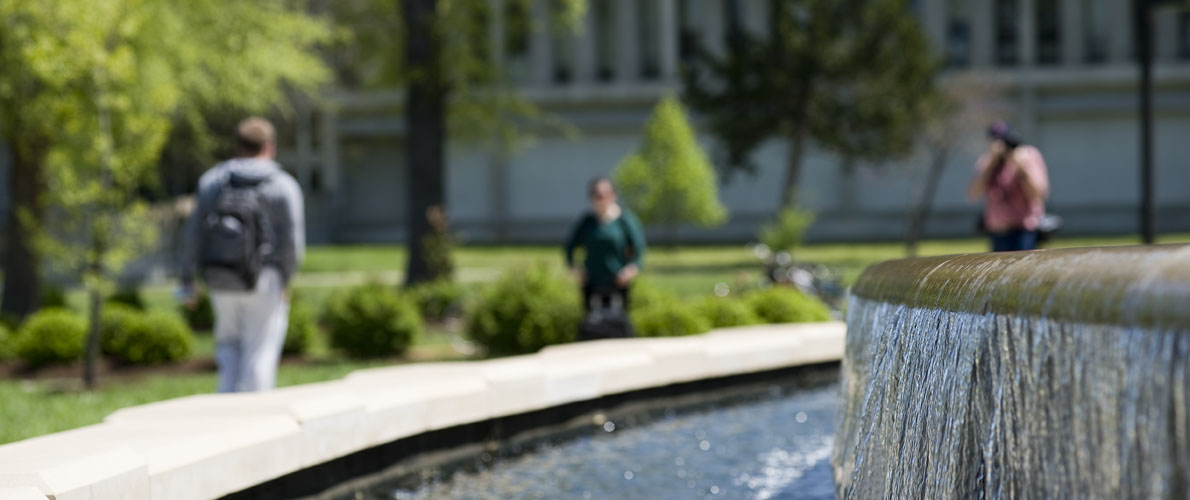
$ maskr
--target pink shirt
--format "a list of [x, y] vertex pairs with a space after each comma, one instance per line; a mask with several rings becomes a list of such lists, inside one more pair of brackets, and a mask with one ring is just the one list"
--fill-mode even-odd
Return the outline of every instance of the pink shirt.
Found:
[[[1016, 229], [1035, 230], [1044, 214], [1044, 200], [1048, 197], [1049, 191], [1048, 173], [1043, 157], [1034, 146], [1021, 146], [1016, 148], [1011, 159], [1007, 160], [1003, 169], [990, 180], [985, 192], [986, 206], [984, 213], [984, 222], [990, 232]], [[986, 169], [990, 167], [991, 159], [986, 153], [979, 158], [976, 165], [977, 175], [981, 176]], [[1040, 195], [1031, 199], [1022, 184], [1026, 180], [1020, 176], [1029, 176]]]

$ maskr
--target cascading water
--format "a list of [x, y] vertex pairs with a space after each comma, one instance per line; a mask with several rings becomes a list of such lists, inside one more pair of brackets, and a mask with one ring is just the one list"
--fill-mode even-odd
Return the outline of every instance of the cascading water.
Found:
[[1149, 247], [1143, 248], [1089, 249], [917, 259], [880, 264], [868, 270], [856, 286], [849, 310], [846, 354], [842, 367], [843, 401], [833, 459], [839, 498], [1190, 498], [1190, 247]]

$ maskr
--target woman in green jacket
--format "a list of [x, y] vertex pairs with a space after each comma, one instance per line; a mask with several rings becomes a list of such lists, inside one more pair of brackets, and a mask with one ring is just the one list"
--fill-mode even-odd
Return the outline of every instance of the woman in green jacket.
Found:
[[[628, 307], [630, 285], [639, 273], [642, 266], [646, 245], [640, 222], [632, 212], [618, 203], [614, 187], [608, 178], [597, 178], [589, 184], [588, 192], [592, 210], [583, 215], [575, 225], [565, 245], [566, 262], [582, 286], [585, 307], [590, 311], [592, 298], [597, 293], [618, 292], [622, 298], [624, 310]], [[580, 246], [585, 247], [585, 261], [581, 268], [576, 267], [574, 261], [574, 249]]]

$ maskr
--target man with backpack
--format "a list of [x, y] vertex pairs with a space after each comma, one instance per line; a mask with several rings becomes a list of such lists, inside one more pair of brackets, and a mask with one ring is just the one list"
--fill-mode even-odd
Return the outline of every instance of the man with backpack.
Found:
[[249, 118], [238, 124], [236, 141], [236, 158], [220, 163], [202, 175], [199, 181], [195, 207], [186, 224], [183, 237], [180, 299], [190, 308], [196, 303], [196, 273], [210, 291], [215, 320], [214, 333], [216, 344], [215, 357], [219, 373], [218, 392], [239, 392], [268, 390], [274, 386], [277, 366], [288, 325], [289, 303], [289, 284], [304, 255], [304, 202], [299, 184], [275, 162], [275, 132], [271, 123], [261, 118]]

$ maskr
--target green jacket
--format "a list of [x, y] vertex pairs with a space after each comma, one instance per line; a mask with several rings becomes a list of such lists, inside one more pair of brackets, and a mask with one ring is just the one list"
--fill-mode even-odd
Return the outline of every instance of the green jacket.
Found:
[[577, 246], [585, 247], [585, 267], [588, 285], [596, 287], [614, 285], [616, 274], [631, 262], [641, 269], [644, 256], [646, 245], [641, 223], [632, 212], [625, 207], [620, 217], [604, 224], [592, 211], [584, 214], [574, 227], [564, 247], [567, 266], [573, 267], [574, 251]]

